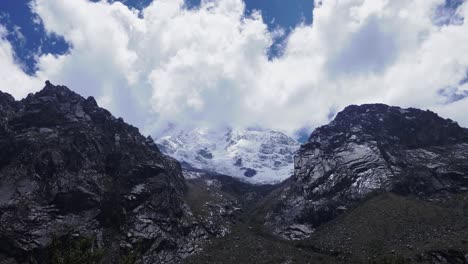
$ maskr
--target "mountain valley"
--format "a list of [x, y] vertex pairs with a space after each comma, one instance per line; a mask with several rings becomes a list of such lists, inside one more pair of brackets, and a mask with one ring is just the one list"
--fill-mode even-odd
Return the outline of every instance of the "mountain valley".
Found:
[[0, 264], [45, 263], [229, 263], [468, 263], [468, 130], [430, 111], [373, 104], [347, 107], [329, 124], [316, 129], [303, 145], [281, 133], [269, 130], [242, 130], [228, 129], [220, 133], [198, 129], [154, 140], [97, 105], [93, 97], [84, 98], [64, 86], [56, 86], [48, 82], [43, 90], [18, 101], [8, 94], [0, 92], [0, 252]]

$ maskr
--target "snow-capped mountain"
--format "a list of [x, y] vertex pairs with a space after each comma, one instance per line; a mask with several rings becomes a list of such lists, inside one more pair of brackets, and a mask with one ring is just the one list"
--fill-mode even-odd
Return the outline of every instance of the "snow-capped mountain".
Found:
[[294, 154], [299, 148], [300, 144], [295, 140], [282, 133], [270, 130], [258, 130], [254, 129], [240, 130], [226, 129], [219, 131], [204, 129], [195, 129], [191, 131], [179, 132], [173, 135], [160, 138], [156, 141], [162, 152], [175, 158], [189, 166], [195, 168], [228, 175], [239, 178], [248, 182], [259, 184], [278, 183], [292, 175], [293, 171]]

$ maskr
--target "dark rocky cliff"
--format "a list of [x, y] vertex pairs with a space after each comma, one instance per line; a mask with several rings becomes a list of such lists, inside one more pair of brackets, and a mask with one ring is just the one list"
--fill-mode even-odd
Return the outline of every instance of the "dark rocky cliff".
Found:
[[178, 162], [161, 154], [152, 139], [143, 137], [137, 129], [114, 117], [107, 111], [99, 107], [92, 97], [85, 99], [63, 86], [54, 86], [48, 82], [43, 90], [17, 102], [8, 94], [0, 92], [0, 261], [8, 259], [13, 262], [49, 263], [54, 259], [59, 264], [64, 245], [84, 240], [89, 241], [87, 251], [101, 252], [103, 262], [116, 263], [131, 257], [141, 263], [173, 263], [182, 257], [196, 251], [200, 240], [205, 236], [205, 232], [195, 221], [184, 200], [186, 185]]
[[316, 129], [310, 137], [308, 142], [302, 146], [295, 160], [295, 176], [290, 180], [290, 184], [283, 190], [275, 207], [266, 217], [267, 226], [276, 233], [287, 238], [298, 239], [310, 236], [316, 227], [332, 219], [361, 202], [377, 194], [389, 191], [404, 195], [410, 195], [425, 199], [443, 199], [468, 189], [468, 130], [459, 126], [455, 121], [441, 118], [433, 112], [414, 109], [405, 109], [378, 104], [373, 105], [350, 106], [340, 112], [330, 124]]

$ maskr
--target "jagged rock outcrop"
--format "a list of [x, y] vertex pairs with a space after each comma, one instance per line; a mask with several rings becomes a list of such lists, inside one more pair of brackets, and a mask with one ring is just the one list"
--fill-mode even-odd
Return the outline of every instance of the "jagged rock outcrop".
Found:
[[316, 129], [312, 134], [307, 143], [303, 145], [295, 159], [295, 173], [288, 186], [283, 190], [275, 207], [266, 217], [266, 225], [277, 234], [292, 239], [299, 239], [309, 236], [317, 226], [334, 218], [351, 207], [375, 194], [390, 191], [405, 195], [412, 195], [425, 199], [442, 199], [456, 193], [466, 191], [468, 186], [468, 130], [459, 126], [456, 122], [439, 117], [436, 113], [411, 108], [405, 109], [378, 104], [372, 105], [350, 106], [340, 112], [330, 124]]
[[136, 128], [112, 116], [107, 110], [100, 108], [92, 97], [85, 99], [63, 86], [54, 86], [48, 82], [43, 90], [20, 101], [15, 101], [11, 95], [0, 93], [0, 262], [8, 260], [14, 263], [50, 263], [52, 258], [61, 256], [50, 256], [56, 241], [70, 241], [85, 238], [91, 241], [90, 251], [103, 250], [102, 256], [104, 263], [118, 263], [129, 256], [139, 263], [175, 263], [181, 258], [198, 250], [198, 244], [206, 235], [204, 229], [197, 224], [184, 200], [186, 185], [178, 162], [161, 154], [152, 139], [143, 137]]

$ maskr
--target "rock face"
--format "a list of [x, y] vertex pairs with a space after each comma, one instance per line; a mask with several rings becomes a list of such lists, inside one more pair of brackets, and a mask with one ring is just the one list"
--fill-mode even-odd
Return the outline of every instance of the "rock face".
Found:
[[185, 164], [187, 169], [193, 168], [232, 176], [247, 182], [257, 184], [269, 184], [278, 183], [290, 177], [293, 172], [293, 159], [294, 155], [299, 148], [299, 143], [295, 140], [282, 133], [270, 130], [249, 129], [245, 130], [225, 129], [220, 131], [203, 129], [194, 129], [196, 130], [182, 132], [161, 138], [156, 141], [162, 152], [179, 160]]
[[433, 112], [414, 109], [405, 109], [378, 104], [372, 105], [350, 106], [340, 112], [330, 124], [319, 128], [314, 131], [306, 144], [302, 145], [295, 159], [295, 173], [288, 186], [283, 191], [276, 206], [266, 217], [266, 225], [277, 234], [292, 239], [298, 239], [310, 236], [316, 227], [354, 206], [359, 202], [381, 192], [390, 191], [405, 195], [412, 195], [425, 199], [442, 199], [456, 193], [466, 191], [468, 186], [468, 130], [461, 127], [453, 121], [441, 118]]
[[54, 86], [48, 82], [43, 90], [17, 102], [8, 94], [0, 93], [0, 262], [7, 259], [15, 263], [34, 262], [51, 263], [51, 246], [55, 240], [67, 241], [85, 238], [91, 241], [91, 250], [106, 248], [103, 257], [104, 263], [117, 263], [130, 256], [139, 263], [175, 263], [182, 257], [197, 250], [197, 243], [205, 236], [205, 232], [197, 224], [184, 200], [186, 185], [178, 162], [161, 154], [153, 140], [142, 136], [137, 129], [112, 116], [109, 112], [99, 107], [92, 97], [85, 99], [63, 86]]

